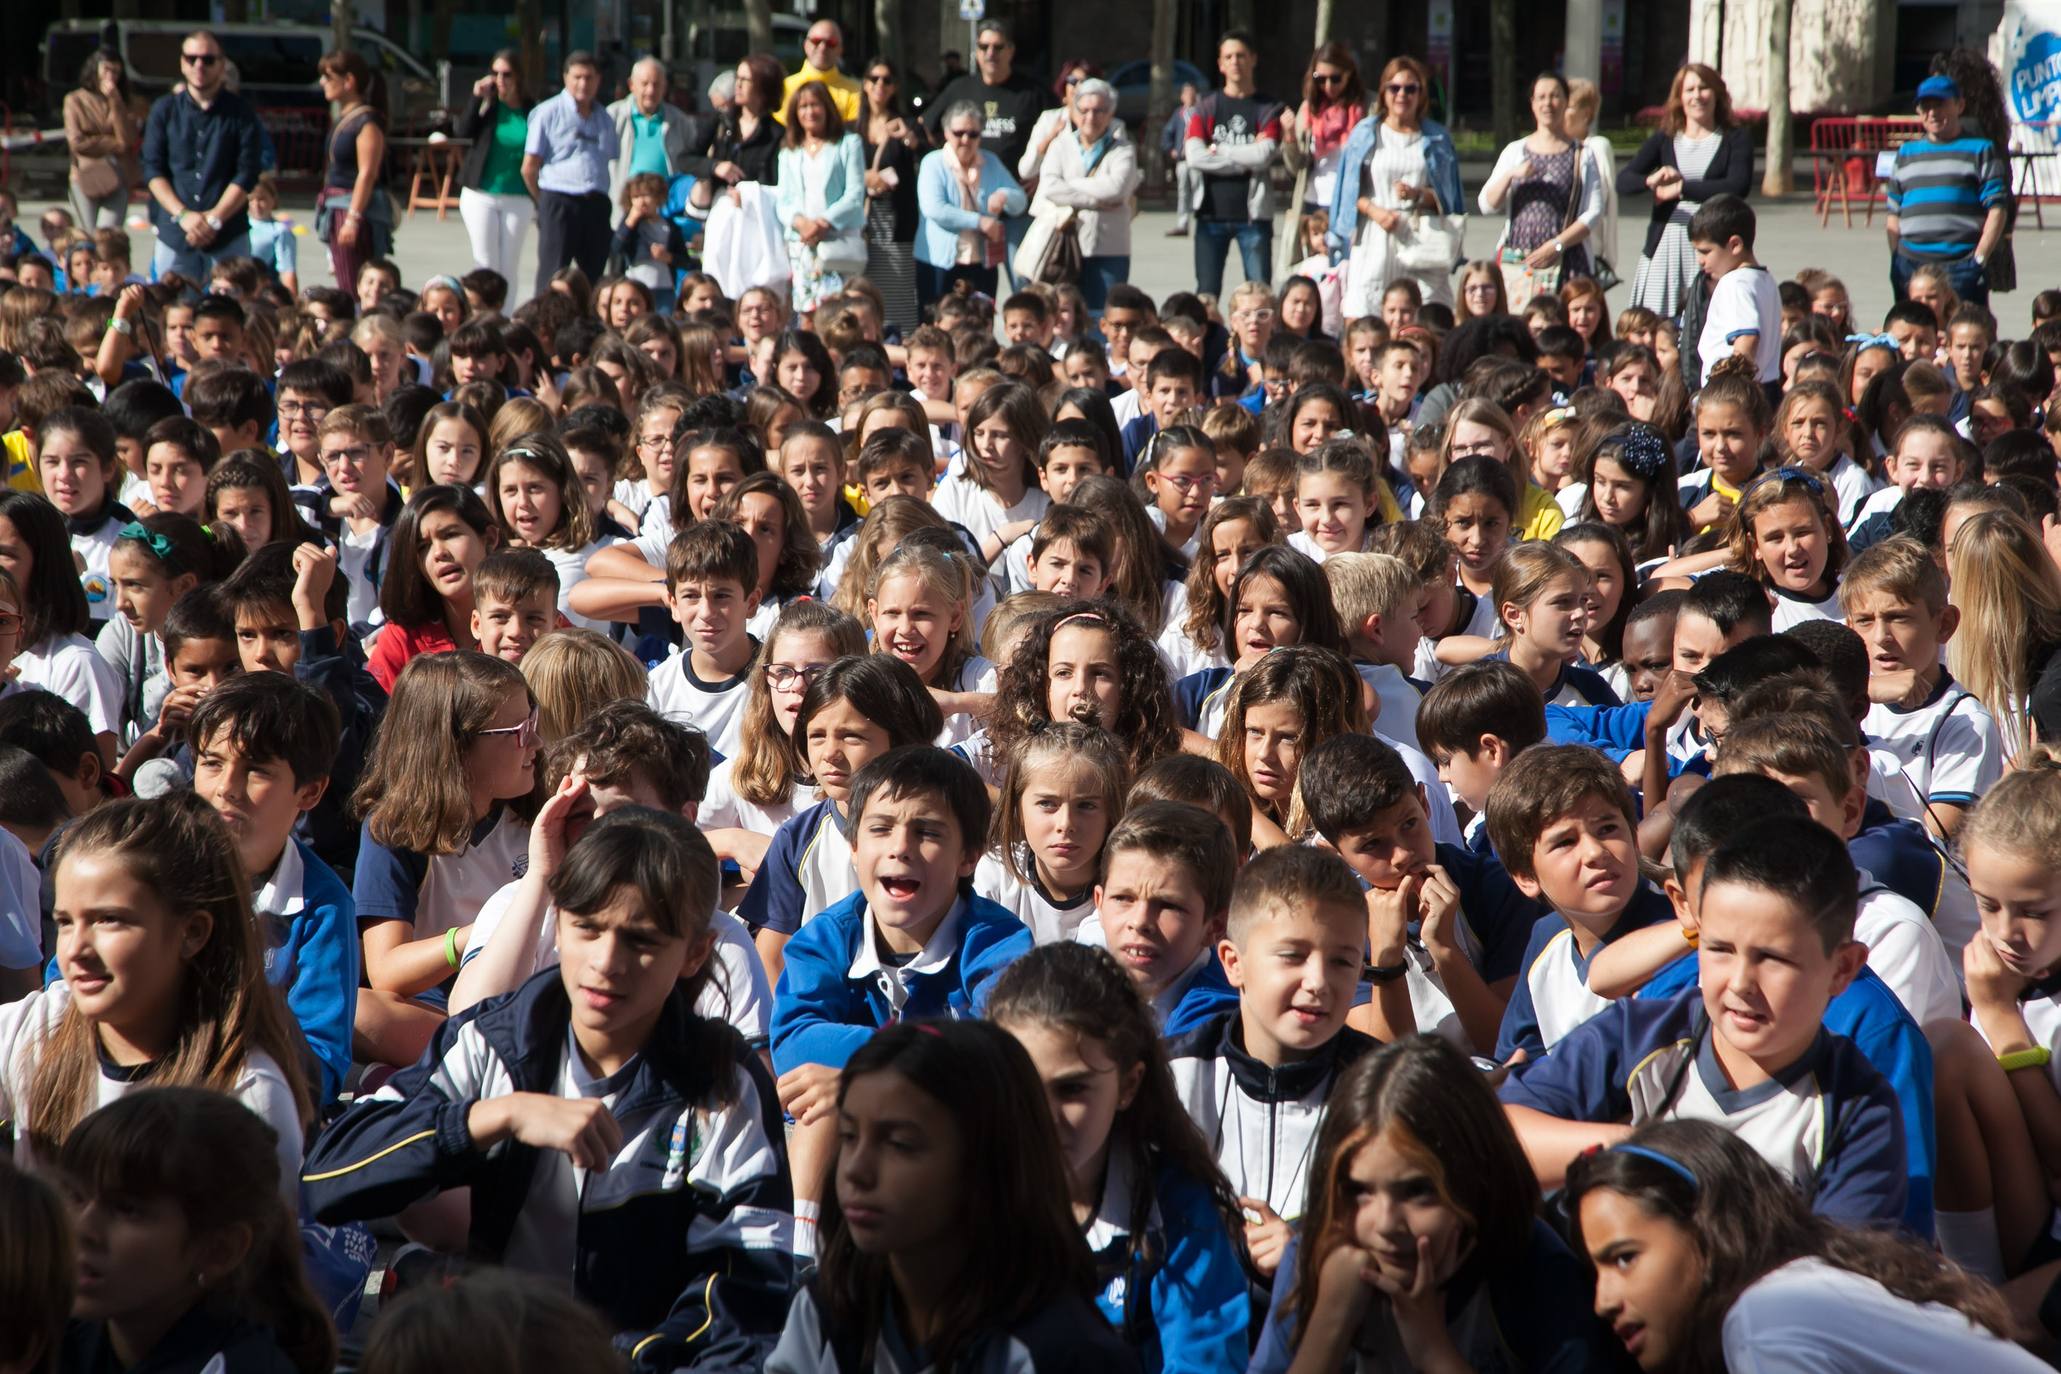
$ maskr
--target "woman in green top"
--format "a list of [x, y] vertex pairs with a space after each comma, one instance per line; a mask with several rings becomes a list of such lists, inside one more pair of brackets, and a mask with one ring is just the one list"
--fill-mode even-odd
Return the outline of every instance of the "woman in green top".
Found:
[[510, 285], [509, 308], [515, 306], [514, 285], [527, 279], [518, 271], [522, 248], [535, 210], [520, 172], [527, 129], [527, 97], [523, 88], [519, 53], [513, 48], [495, 53], [488, 73], [473, 86], [472, 98], [455, 115], [454, 137], [472, 140], [462, 167], [461, 215], [471, 241], [475, 267], [497, 271]]

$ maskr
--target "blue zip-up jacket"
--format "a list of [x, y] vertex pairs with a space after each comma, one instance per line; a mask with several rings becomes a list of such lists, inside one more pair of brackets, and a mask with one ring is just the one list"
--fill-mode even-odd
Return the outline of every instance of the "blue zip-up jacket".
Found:
[[[1902, 1224], [1915, 1235], [1930, 1241], [1934, 1232], [1934, 1180], [1937, 1158], [1933, 1062], [1928, 1040], [1892, 990], [1875, 972], [1864, 965], [1849, 987], [1831, 1000], [1822, 1020], [1825, 1030], [1850, 1040], [1891, 1085], [1901, 1111], [1908, 1164], [1908, 1188]], [[1692, 952], [1665, 966], [1635, 994], [1641, 999], [1666, 999], [1698, 986], [1698, 959]]]
[[[1357, 232], [1360, 169], [1375, 148], [1380, 116], [1368, 115], [1349, 132], [1341, 154], [1340, 167], [1326, 238], [1333, 264], [1338, 263], [1351, 251]], [[1437, 196], [1441, 214], [1465, 214], [1468, 203], [1461, 184], [1456, 148], [1446, 128], [1435, 121], [1425, 120], [1421, 123], [1428, 183]]]
[[[608, 1170], [587, 1173], [581, 1192], [570, 1279], [574, 1292], [611, 1323], [617, 1348], [639, 1374], [682, 1369], [759, 1370], [778, 1337], [793, 1290], [792, 1193], [777, 1095], [770, 1077], [733, 1028], [697, 1016], [684, 984], [670, 995], [644, 1051], [617, 1075], [612, 1111], [625, 1141]], [[481, 1003], [441, 1025], [422, 1059], [352, 1106], [318, 1139], [304, 1167], [302, 1204], [325, 1223], [390, 1215], [448, 1188], [471, 1188], [471, 1252], [495, 1261], [504, 1254], [529, 1195], [539, 1151], [512, 1138], [484, 1151], [473, 1144], [467, 1117], [475, 1102], [519, 1092], [557, 1094], [568, 1046], [569, 1002], [558, 968], [540, 972], [513, 993]]]
[[1211, 949], [1206, 960], [1182, 985], [1171, 1007], [1166, 1009], [1161, 1030], [1163, 1041], [1187, 1034], [1220, 1013], [1236, 1009], [1239, 995], [1231, 986], [1216, 953]]
[[1131, 1230], [1138, 1183], [1133, 1167], [1121, 1152], [1111, 1152], [1100, 1205], [1085, 1234], [1096, 1264], [1096, 1306], [1138, 1356], [1146, 1374], [1217, 1374], [1242, 1368], [1248, 1355], [1249, 1288], [1238, 1250], [1210, 1191], [1199, 1181], [1164, 1164], [1154, 1170], [1148, 1222], [1142, 1235]]
[[1881, 885], [1912, 902], [1930, 918], [1936, 917], [1946, 888], [1946, 862], [1921, 824], [1895, 817], [1883, 803], [1872, 798], [1866, 803], [1861, 830], [1847, 844], [1855, 866], [1865, 871]]
[[963, 894], [958, 898], [956, 944], [937, 967], [925, 970], [923, 958], [902, 971], [907, 994], [898, 1009], [882, 987], [890, 972], [861, 980], [851, 972], [866, 936], [866, 900], [860, 891], [807, 921], [785, 946], [785, 967], [777, 985], [770, 1044], [777, 1073], [811, 1062], [838, 1068], [882, 1026], [893, 1020], [932, 1018], [972, 1019], [982, 1015], [991, 982], [1010, 963], [1034, 947], [1030, 932], [1017, 917], [990, 899]]

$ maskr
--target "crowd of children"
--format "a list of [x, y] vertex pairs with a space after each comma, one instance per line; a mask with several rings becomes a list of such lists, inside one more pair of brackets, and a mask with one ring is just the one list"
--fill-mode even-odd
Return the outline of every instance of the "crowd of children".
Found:
[[[1592, 280], [1531, 300], [1452, 311], [1396, 291], [1332, 340], [1307, 280], [1215, 301], [1113, 286], [1098, 320], [1067, 290], [950, 296], [903, 338], [859, 277], [791, 325], [776, 294], [566, 274], [517, 310], [492, 271], [408, 289], [384, 258], [343, 291], [224, 263], [207, 283], [131, 282], [114, 233], [64, 292], [19, 273], [0, 301], [0, 1107], [0, 1369], [328, 1371], [342, 1339], [365, 1370], [552, 1369], [1343, 1371], [2035, 1368], [2061, 1350], [2061, 401], [2061, 293], [2041, 292], [2024, 339], [1930, 280], [1864, 336], [1829, 273], [1777, 282], [1755, 256], [1752, 208], [1717, 194], [1687, 225], [1714, 290], [1701, 337], [1635, 308], [1606, 328]], [[360, 1323], [370, 1270], [413, 1292]]]

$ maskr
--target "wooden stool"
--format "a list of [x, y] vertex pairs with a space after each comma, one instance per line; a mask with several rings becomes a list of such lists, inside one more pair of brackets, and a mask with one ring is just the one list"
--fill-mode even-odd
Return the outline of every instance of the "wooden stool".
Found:
[[464, 145], [454, 142], [424, 142], [417, 149], [412, 171], [407, 210], [410, 216], [419, 209], [435, 208], [439, 222], [445, 220], [448, 210], [459, 205], [459, 196], [453, 185], [459, 167], [460, 153]]

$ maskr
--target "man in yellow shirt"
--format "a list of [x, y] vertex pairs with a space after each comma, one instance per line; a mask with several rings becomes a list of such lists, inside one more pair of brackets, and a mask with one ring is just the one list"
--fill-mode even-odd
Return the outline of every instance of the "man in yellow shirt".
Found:
[[779, 110], [774, 115], [783, 122], [787, 104], [799, 87], [811, 81], [820, 81], [828, 88], [833, 104], [847, 125], [856, 121], [860, 108], [861, 87], [858, 81], [842, 72], [838, 66], [843, 43], [841, 27], [832, 20], [822, 19], [815, 22], [806, 33], [804, 49], [805, 57], [802, 67], [786, 78]]

